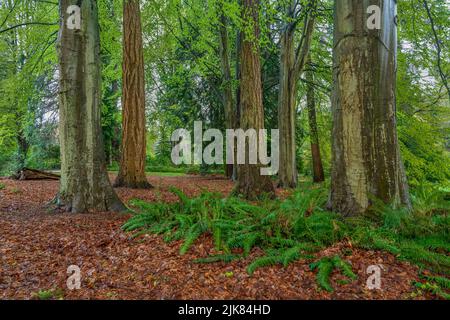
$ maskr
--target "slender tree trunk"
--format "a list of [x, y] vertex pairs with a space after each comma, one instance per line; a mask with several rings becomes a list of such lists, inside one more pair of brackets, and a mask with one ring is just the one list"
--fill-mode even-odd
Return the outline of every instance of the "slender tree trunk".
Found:
[[370, 2], [379, 6], [382, 12], [381, 30], [367, 30], [368, 13], [366, 14], [368, 2], [352, 0], [337, 0], [335, 5], [334, 67], [333, 121], [333, 138], [332, 181], [329, 207], [333, 210], [346, 215], [355, 215], [363, 213], [370, 207], [373, 197], [397, 205], [409, 205], [408, 188], [400, 155], [396, 127], [396, 99], [395, 95], [397, 31], [395, 22], [396, 0], [380, 0]]
[[313, 169], [313, 181], [317, 183], [325, 181], [324, 173], [320, 151], [320, 147], [318, 131], [316, 115], [315, 97], [314, 84], [314, 73], [311, 68], [311, 60], [309, 57], [309, 70], [306, 71], [307, 89], [307, 102], [308, 116], [310, 132], [310, 138], [312, 159]]
[[[17, 136], [18, 150], [18, 168], [20, 169], [25, 167], [26, 166], [27, 156], [28, 156], [29, 144], [24, 132], [23, 129], [19, 129]], [[23, 125], [20, 122], [19, 125]]]
[[[227, 20], [223, 12], [223, 8], [220, 8], [221, 15], [220, 16], [220, 24], [219, 28], [220, 38], [220, 52], [221, 64], [223, 76], [223, 97], [224, 103], [225, 125], [226, 129], [235, 129], [235, 118], [236, 114], [234, 108], [231, 71], [229, 56], [229, 40], [227, 28]], [[233, 164], [225, 164], [225, 173], [226, 177], [232, 179], [233, 175]]]
[[[247, 31], [242, 33], [243, 38], [240, 53], [241, 86], [240, 99], [240, 106], [241, 110], [240, 119], [240, 126], [243, 130], [254, 129], [258, 132], [259, 130], [264, 128], [264, 115], [262, 94], [261, 71], [258, 40], [259, 36], [259, 0], [243, 0], [243, 19], [249, 22], [249, 25], [253, 26], [252, 35], [247, 34]], [[243, 195], [247, 199], [255, 199], [264, 194], [274, 196], [274, 186], [269, 176], [264, 176], [260, 174], [261, 164], [249, 164], [248, 153], [247, 151], [246, 164], [239, 165], [238, 172], [238, 178], [234, 193]], [[249, 150], [247, 141], [245, 150]]]
[[[309, 0], [309, 5], [308, 12], [306, 12], [305, 27], [298, 47], [296, 48], [294, 43], [296, 26], [298, 24], [294, 21], [286, 23], [281, 36], [280, 73], [280, 86], [278, 102], [278, 122], [280, 138], [280, 143], [279, 147], [280, 155], [279, 182], [279, 186], [285, 188], [296, 188], [298, 181], [298, 176], [296, 158], [295, 123], [296, 125], [297, 86], [298, 80], [303, 70], [310, 47], [315, 21], [314, 17], [316, 5], [316, 0]], [[300, 18], [295, 16], [295, 1], [292, 1], [286, 9], [286, 15], [293, 20]]]
[[[236, 80], [238, 84], [236, 89], [235, 114], [235, 128], [240, 128], [240, 122], [241, 108], [240, 104], [241, 86], [241, 73], [240, 62], [242, 38], [242, 31], [238, 29], [236, 37], [236, 54], [235, 73]], [[232, 180], [237, 182], [238, 178], [238, 165], [234, 163], [233, 167], [233, 171]], [[234, 151], [235, 155], [234, 159], [236, 159], [237, 153], [236, 146]]]
[[[61, 20], [58, 49], [60, 81], [60, 93], [59, 97], [60, 111], [60, 120], [59, 129], [61, 149], [61, 174], [60, 191], [56, 202], [70, 212], [105, 211], [124, 211], [125, 207], [119, 199], [111, 186], [106, 169], [100, 115], [101, 85], [99, 49], [99, 32], [98, 17], [96, 1], [90, 0], [77, 1], [73, 0], [60, 0], [60, 8]], [[80, 30], [67, 28], [66, 23], [69, 16], [67, 12], [68, 5], [81, 5], [81, 12], [82, 22]]]
[[123, 110], [122, 123], [123, 132], [121, 150], [121, 162], [118, 176], [115, 182], [115, 186], [135, 188], [150, 188], [151, 186], [148, 182], [145, 173], [146, 151], [146, 130], [145, 107], [145, 86], [144, 71], [143, 48], [140, 12], [139, 0], [124, 0], [123, 7], [123, 85], [122, 106]]
[[[120, 150], [121, 136], [120, 123], [115, 121], [114, 120], [113, 136], [111, 139], [111, 165], [115, 162], [120, 162]], [[119, 93], [119, 84], [118, 80], [114, 80], [112, 84], [112, 95], [115, 96]], [[114, 98], [113, 102], [112, 102], [115, 107], [115, 109], [119, 109], [118, 108], [119, 97], [117, 95], [117, 98]]]

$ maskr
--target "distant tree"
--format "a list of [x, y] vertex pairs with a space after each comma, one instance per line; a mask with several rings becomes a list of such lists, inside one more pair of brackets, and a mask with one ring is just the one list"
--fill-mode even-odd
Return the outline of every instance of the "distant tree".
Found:
[[319, 136], [317, 123], [316, 108], [316, 104], [314, 82], [314, 72], [312, 66], [311, 57], [309, 57], [308, 62], [309, 63], [308, 70], [304, 73], [306, 73], [307, 88], [307, 98], [308, 120], [310, 132], [310, 140], [311, 150], [313, 169], [313, 182], [321, 182], [325, 181], [325, 179], [323, 167], [320, 150]]
[[[229, 39], [227, 27], [228, 23], [227, 18], [223, 10], [223, 4], [219, 2], [219, 15], [220, 55], [221, 65], [223, 76], [223, 95], [224, 105], [225, 125], [226, 129], [233, 129], [236, 125], [236, 113], [233, 96], [233, 91], [230, 61], [229, 43]], [[233, 176], [233, 164], [225, 164], [225, 174], [230, 180]]]

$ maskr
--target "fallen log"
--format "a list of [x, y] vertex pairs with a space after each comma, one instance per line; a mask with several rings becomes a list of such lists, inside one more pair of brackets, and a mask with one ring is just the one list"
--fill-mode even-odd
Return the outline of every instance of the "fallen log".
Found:
[[19, 170], [18, 169], [17, 173], [12, 175], [11, 178], [17, 180], [59, 180], [60, 176], [52, 173], [34, 169], [27, 168], [23, 168]]

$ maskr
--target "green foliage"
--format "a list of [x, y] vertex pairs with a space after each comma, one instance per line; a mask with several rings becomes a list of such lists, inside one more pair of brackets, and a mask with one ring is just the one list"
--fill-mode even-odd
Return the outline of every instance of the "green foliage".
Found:
[[418, 289], [420, 294], [423, 291], [428, 292], [441, 298], [446, 300], [450, 300], [450, 294], [449, 294], [437, 283], [433, 281], [428, 281], [424, 283], [418, 282], [416, 282], [415, 285]]
[[49, 290], [41, 290], [37, 292], [33, 295], [36, 299], [41, 300], [48, 300], [55, 299], [62, 300], [64, 297], [64, 292], [60, 289], [53, 289]]
[[343, 260], [338, 256], [332, 257], [325, 257], [309, 265], [311, 270], [318, 270], [316, 278], [317, 282], [321, 288], [329, 292], [333, 292], [333, 288], [330, 282], [330, 278], [332, 273], [335, 269], [339, 270], [344, 275], [351, 280], [356, 280], [357, 276], [353, 272], [351, 266], [347, 262]]
[[[376, 202], [370, 215], [362, 217], [345, 219], [339, 215], [323, 210], [326, 199], [326, 186], [303, 186], [283, 201], [261, 201], [257, 203], [250, 203], [235, 197], [224, 198], [219, 194], [206, 192], [195, 198], [190, 198], [176, 188], [170, 190], [179, 197], [179, 202], [167, 204], [162, 202], [147, 203], [136, 199], [130, 203], [138, 212], [123, 226], [124, 230], [131, 231], [137, 236], [146, 233], [163, 234], [166, 241], [183, 240], [179, 254], [185, 254], [202, 234], [210, 235], [214, 241], [217, 254], [194, 260], [199, 263], [229, 262], [247, 257], [254, 247], [261, 247], [266, 254], [248, 263], [247, 272], [252, 275], [258, 268], [275, 265], [285, 266], [298, 259], [313, 260], [315, 252], [345, 239], [352, 242], [355, 247], [391, 252], [400, 259], [409, 261], [419, 266], [444, 275], [450, 274], [449, 244], [450, 240], [450, 220], [448, 216], [448, 202], [446, 193], [435, 189], [423, 189], [413, 190], [413, 201], [416, 207], [412, 210], [397, 209]], [[329, 281], [332, 272], [336, 269], [351, 281], [356, 277], [349, 265], [339, 256], [322, 258], [311, 265], [312, 270], [317, 270], [317, 281], [320, 287], [328, 291], [333, 290]], [[445, 287], [449, 283], [437, 277], [434, 281]]]
[[269, 250], [269, 254], [265, 256], [255, 259], [247, 268], [247, 272], [251, 275], [259, 268], [263, 267], [268, 266], [279, 264], [285, 267], [290, 263], [297, 260], [302, 259], [312, 259], [313, 255], [306, 253], [309, 252], [313, 252], [317, 250], [317, 247], [309, 243], [300, 243], [288, 249], [284, 248], [276, 250]]

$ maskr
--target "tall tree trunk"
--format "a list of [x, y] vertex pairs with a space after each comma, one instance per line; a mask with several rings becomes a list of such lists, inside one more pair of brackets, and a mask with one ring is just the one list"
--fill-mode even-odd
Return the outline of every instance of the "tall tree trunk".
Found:
[[296, 2], [292, 1], [286, 9], [286, 15], [293, 20], [285, 24], [281, 37], [280, 72], [280, 86], [278, 102], [278, 122], [280, 138], [280, 143], [279, 147], [280, 155], [279, 182], [279, 187], [289, 188], [293, 188], [297, 187], [298, 177], [296, 158], [296, 143], [295, 139], [296, 107], [297, 86], [298, 80], [303, 70], [310, 47], [315, 21], [315, 16], [316, 0], [310, 0], [308, 10], [305, 14], [305, 25], [300, 42], [296, 49], [294, 41], [296, 27], [299, 17], [295, 17]]
[[315, 97], [314, 82], [314, 73], [312, 69], [311, 57], [309, 60], [309, 68], [306, 72], [307, 88], [307, 102], [308, 116], [310, 132], [310, 138], [311, 150], [313, 169], [313, 181], [317, 183], [325, 181], [323, 166], [320, 151], [320, 147], [318, 131], [316, 115]]
[[[232, 85], [231, 70], [229, 56], [229, 40], [227, 28], [227, 20], [223, 12], [223, 8], [220, 6], [220, 24], [219, 28], [220, 38], [220, 52], [221, 64], [223, 76], [223, 94], [224, 106], [225, 122], [226, 129], [235, 129], [235, 118], [236, 114], [234, 108]], [[233, 176], [233, 164], [225, 164], [225, 176], [231, 179]]]
[[[17, 135], [18, 153], [18, 157], [17, 161], [18, 169], [23, 169], [26, 165], [27, 158], [29, 149], [29, 145], [27, 137], [26, 137], [23, 129], [19, 129]], [[19, 122], [19, 125], [22, 126], [22, 123]]]
[[397, 33], [395, 20], [396, 8], [396, 0], [380, 0], [370, 2], [379, 6], [382, 13], [381, 30], [367, 30], [367, 1], [345, 0], [337, 0], [335, 5], [334, 65], [333, 124], [333, 140], [332, 179], [330, 201], [329, 205], [332, 210], [340, 212], [345, 215], [355, 215], [363, 213], [370, 207], [372, 196], [388, 203], [410, 206], [408, 188], [400, 155], [396, 127], [396, 98], [395, 94]]
[[[235, 114], [235, 128], [240, 128], [240, 121], [241, 109], [240, 105], [241, 83], [241, 74], [240, 61], [242, 38], [242, 31], [238, 29], [236, 37], [236, 48], [235, 77], [238, 84], [236, 89]], [[233, 171], [232, 180], [237, 182], [238, 176], [238, 165], [234, 163], [233, 167]], [[237, 150], [235, 146], [235, 160], [236, 158], [236, 154]], [[240, 0], [239, 3], [240, 5]]]
[[[114, 120], [113, 136], [111, 139], [111, 151], [110, 155], [111, 159], [111, 165], [115, 162], [120, 162], [120, 146], [121, 140], [120, 136], [121, 134], [120, 123], [115, 121]], [[112, 95], [115, 96], [119, 93], [119, 82], [118, 80], [114, 80], [112, 84]], [[113, 99], [113, 105], [117, 108], [119, 100], [119, 99], [118, 95], [117, 97]]]
[[[106, 169], [100, 114], [101, 85], [99, 49], [99, 32], [98, 17], [96, 1], [90, 0], [77, 1], [73, 0], [60, 0], [60, 8], [61, 20], [58, 49], [60, 80], [60, 93], [59, 97], [60, 111], [60, 122], [59, 127], [61, 150], [61, 174], [60, 191], [56, 202], [70, 212], [105, 211], [124, 211], [125, 207], [119, 199], [111, 186]], [[81, 5], [81, 30], [66, 28], [66, 22], [69, 16], [67, 12], [68, 5]]]
[[[254, 129], [258, 132], [259, 130], [264, 128], [264, 115], [262, 94], [261, 71], [258, 40], [259, 38], [259, 0], [243, 0], [242, 15], [245, 20], [253, 27], [251, 36], [246, 32], [241, 33], [243, 37], [241, 46], [240, 55], [241, 84], [240, 101], [240, 126], [243, 130]], [[246, 163], [238, 166], [238, 178], [234, 192], [242, 195], [247, 199], [255, 199], [264, 194], [274, 196], [274, 186], [269, 176], [260, 175], [261, 164], [250, 164], [248, 154], [248, 145], [246, 141]]]
[[280, 67], [280, 77], [278, 105], [278, 126], [280, 133], [280, 142], [279, 149], [280, 151], [279, 186], [285, 188], [295, 188], [298, 181], [298, 175], [296, 163], [295, 123], [296, 119], [296, 111], [297, 75], [294, 75], [293, 69], [295, 62], [294, 30], [288, 25], [283, 32], [281, 38]]
[[145, 86], [144, 69], [143, 48], [141, 24], [139, 0], [124, 0], [123, 7], [123, 85], [122, 106], [123, 110], [122, 123], [123, 132], [121, 150], [121, 162], [118, 176], [115, 182], [115, 186], [135, 188], [150, 188], [151, 186], [148, 182], [145, 173], [146, 151], [146, 130], [145, 107]]

